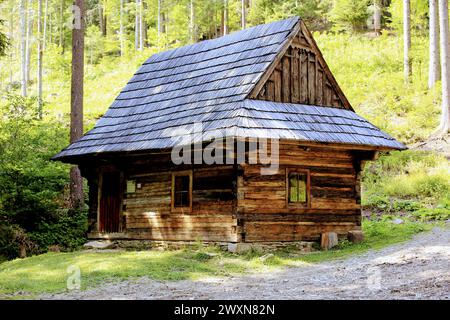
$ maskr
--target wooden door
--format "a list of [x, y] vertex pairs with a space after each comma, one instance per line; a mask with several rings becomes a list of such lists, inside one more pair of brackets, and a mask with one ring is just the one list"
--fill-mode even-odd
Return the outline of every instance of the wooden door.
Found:
[[119, 172], [105, 172], [102, 176], [100, 206], [99, 229], [100, 232], [120, 232], [120, 217], [121, 195], [121, 181]]

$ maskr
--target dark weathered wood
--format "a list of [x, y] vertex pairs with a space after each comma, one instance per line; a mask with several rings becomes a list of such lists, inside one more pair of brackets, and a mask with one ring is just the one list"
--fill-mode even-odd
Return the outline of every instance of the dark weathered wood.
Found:
[[291, 76], [290, 61], [290, 57], [286, 55], [286, 56], [283, 57], [282, 62], [282, 101], [285, 102], [291, 102], [291, 93], [290, 80]]
[[[310, 38], [301, 22], [302, 27], [298, 31], [297, 36], [292, 39], [282, 55], [275, 60], [276, 64], [268, 69], [269, 75], [261, 78], [250, 95], [251, 98], [279, 102], [287, 102], [316, 105], [332, 106], [338, 108], [344, 108], [352, 110], [351, 107], [328, 68], [316, 44]], [[272, 96], [272, 85], [275, 92]]]

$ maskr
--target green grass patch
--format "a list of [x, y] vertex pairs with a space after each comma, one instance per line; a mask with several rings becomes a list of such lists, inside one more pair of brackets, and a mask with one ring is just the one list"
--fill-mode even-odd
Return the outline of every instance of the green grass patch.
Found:
[[450, 192], [450, 168], [448, 160], [443, 156], [438, 153], [409, 150], [408, 151], [394, 152], [386, 155], [382, 155], [378, 161], [370, 163], [364, 170], [363, 183], [363, 191], [362, 204], [368, 209], [385, 213], [394, 213], [398, 212], [407, 213], [421, 212], [440, 208], [444, 211], [449, 209], [447, 205], [441, 205], [448, 202], [448, 195]]
[[23, 259], [18, 259], [0, 264], [0, 294], [10, 294], [18, 291], [31, 295], [46, 292], [62, 292], [66, 290], [66, 282], [69, 275], [67, 271], [70, 266], [79, 266], [81, 273], [81, 288], [84, 289], [101, 284], [104, 281], [116, 281], [145, 276], [158, 280], [173, 280], [196, 279], [209, 276], [221, 276], [266, 270], [286, 266], [295, 266], [346, 257], [350, 255], [362, 253], [370, 249], [379, 249], [385, 246], [410, 239], [415, 234], [430, 229], [432, 225], [406, 220], [404, 224], [396, 225], [386, 219], [379, 221], [364, 220], [363, 227], [366, 237], [365, 241], [359, 244], [352, 244], [348, 242], [343, 242], [335, 249], [307, 254], [300, 254], [290, 249], [277, 251], [265, 259], [260, 259], [265, 253], [254, 251], [241, 255], [224, 252], [214, 247], [204, 248], [197, 250], [190, 249], [171, 251], [150, 251], [86, 252], [48, 253]]

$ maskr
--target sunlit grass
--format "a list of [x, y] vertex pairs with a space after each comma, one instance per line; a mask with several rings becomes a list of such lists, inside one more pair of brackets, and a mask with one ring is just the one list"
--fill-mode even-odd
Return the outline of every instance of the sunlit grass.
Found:
[[66, 290], [67, 272], [68, 267], [74, 265], [79, 267], [81, 272], [81, 289], [86, 289], [100, 284], [105, 281], [117, 281], [145, 276], [157, 280], [181, 280], [190, 279], [194, 280], [212, 276], [218, 277], [271, 270], [282, 267], [307, 265], [333, 259], [342, 258], [355, 254], [359, 254], [371, 249], [379, 249], [385, 246], [410, 239], [415, 234], [431, 228], [432, 226], [417, 222], [407, 221], [403, 224], [396, 225], [387, 220], [375, 222], [366, 220], [363, 224], [366, 240], [359, 244], [341, 243], [336, 249], [306, 254], [301, 254], [292, 250], [279, 250], [263, 259], [265, 252], [253, 251], [238, 255], [222, 251], [214, 247], [168, 251], [137, 251], [91, 252], [49, 253], [24, 259], [18, 259], [0, 264], [0, 294], [9, 294], [20, 291], [27, 296], [45, 292], [62, 292]]

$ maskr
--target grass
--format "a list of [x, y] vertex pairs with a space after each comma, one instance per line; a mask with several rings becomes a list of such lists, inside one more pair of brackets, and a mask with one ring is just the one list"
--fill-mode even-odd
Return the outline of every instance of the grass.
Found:
[[0, 264], [0, 295], [10, 299], [8, 295], [19, 291], [28, 298], [40, 293], [62, 292], [66, 290], [66, 284], [69, 266], [78, 266], [81, 273], [81, 289], [89, 288], [100, 284], [105, 281], [115, 281], [145, 276], [158, 280], [172, 280], [195, 279], [211, 276], [226, 276], [259, 271], [286, 266], [296, 266], [306, 264], [316, 263], [327, 260], [347, 257], [351, 255], [363, 253], [370, 249], [379, 249], [392, 244], [408, 240], [415, 234], [430, 229], [432, 225], [406, 220], [404, 224], [395, 225], [387, 219], [378, 221], [363, 220], [363, 227], [366, 237], [365, 241], [359, 244], [354, 244], [343, 242], [333, 250], [316, 252], [309, 254], [300, 254], [288, 249], [277, 251], [266, 259], [261, 259], [263, 252], [252, 251], [241, 255], [224, 252], [215, 247], [169, 251], [147, 251], [89, 252], [49, 253], [24, 259], [18, 259]]
[[369, 163], [364, 169], [362, 203], [365, 208], [382, 213], [396, 213], [401, 212], [416, 215], [417, 212], [432, 211], [444, 211], [444, 216], [446, 211], [450, 214], [450, 169], [448, 160], [442, 155], [432, 152], [408, 150], [400, 152], [393, 152], [388, 155], [382, 155], [378, 161]]

